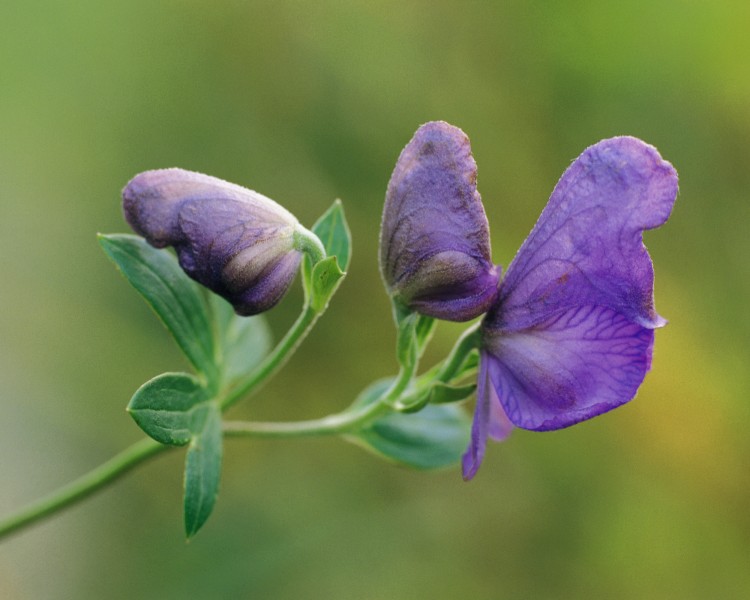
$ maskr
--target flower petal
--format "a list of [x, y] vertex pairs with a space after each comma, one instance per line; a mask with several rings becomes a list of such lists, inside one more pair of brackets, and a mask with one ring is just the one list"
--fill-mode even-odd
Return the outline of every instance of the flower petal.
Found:
[[496, 298], [500, 271], [491, 264], [489, 227], [476, 185], [476, 164], [472, 156], [468, 138], [460, 129], [443, 122], [430, 122], [420, 127], [399, 157], [388, 187], [382, 222], [380, 242], [380, 263], [382, 275], [390, 293], [407, 306], [425, 315], [453, 321], [466, 321], [484, 313]]
[[659, 327], [666, 323], [655, 311], [653, 297], [653, 266], [642, 240], [642, 230], [658, 227], [668, 219], [677, 193], [677, 175], [672, 166], [661, 158], [655, 148], [635, 138], [617, 137], [600, 142], [584, 151], [561, 178], [537, 223], [508, 268], [495, 309], [488, 315], [487, 327], [494, 330], [517, 331], [531, 327], [562, 309], [590, 305], [609, 307], [645, 327]]
[[507, 416], [500, 402], [494, 387], [489, 379], [489, 364], [493, 359], [483, 352], [480, 359], [480, 370], [478, 376], [477, 399], [469, 446], [462, 458], [463, 479], [467, 481], [473, 478], [480, 466], [484, 456], [488, 436], [496, 441], [502, 441], [512, 432], [513, 425]]
[[586, 306], [564, 309], [531, 329], [511, 332], [488, 332], [486, 343], [491, 353], [486, 371], [488, 379], [512, 423], [521, 428], [542, 431], [563, 428], [606, 412], [632, 399], [650, 367], [654, 335], [653, 329], [639, 325], [611, 308], [600, 306]]
[[126, 219], [135, 231], [156, 247], [174, 246], [181, 266], [189, 276], [228, 300], [240, 315], [255, 314], [271, 308], [279, 301], [292, 283], [301, 259], [301, 253], [294, 248], [294, 234], [298, 224], [295, 217], [274, 201], [255, 192], [213, 177], [180, 169], [166, 169], [143, 172], [131, 180], [123, 191], [123, 207]]

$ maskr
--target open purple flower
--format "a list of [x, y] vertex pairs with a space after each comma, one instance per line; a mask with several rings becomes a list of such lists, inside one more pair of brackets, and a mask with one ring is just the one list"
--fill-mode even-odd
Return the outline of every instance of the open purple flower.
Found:
[[535, 226], [510, 265], [500, 288], [499, 297], [483, 321], [476, 408], [469, 447], [463, 459], [463, 478], [472, 478], [482, 462], [487, 436], [502, 440], [514, 426], [539, 432], [563, 428], [601, 414], [631, 400], [650, 368], [655, 329], [667, 323], [654, 311], [652, 262], [642, 240], [642, 231], [661, 226], [670, 215], [678, 189], [676, 172], [652, 146], [630, 136], [607, 139], [587, 149], [565, 172]]
[[303, 247], [308, 243], [321, 244], [314, 236], [300, 225], [294, 216], [274, 201], [253, 191], [207, 175], [174, 168], [144, 172], [132, 179], [123, 190], [123, 207], [125, 218], [134, 230], [157, 248], [173, 246], [177, 253], [180, 265], [189, 276], [229, 301], [239, 315], [253, 315], [272, 308], [283, 296], [293, 281], [300, 263]]
[[489, 230], [487, 220], [476, 185], [477, 168], [471, 153], [468, 137], [459, 129], [444, 122], [430, 122], [421, 126], [400, 155], [388, 186], [382, 220], [380, 240], [380, 268], [387, 288], [396, 301], [424, 315], [452, 321], [467, 321], [486, 312], [497, 296], [499, 270], [491, 263]]

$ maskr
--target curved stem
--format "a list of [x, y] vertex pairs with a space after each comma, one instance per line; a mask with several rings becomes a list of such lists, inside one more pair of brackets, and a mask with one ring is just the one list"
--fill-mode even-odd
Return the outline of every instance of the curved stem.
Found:
[[17, 530], [40, 520], [86, 497], [115, 480], [146, 460], [162, 452], [175, 447], [163, 445], [149, 438], [137, 442], [93, 470], [56, 491], [26, 507], [14, 514], [0, 521], [0, 538], [10, 534]]
[[375, 402], [356, 411], [345, 411], [318, 419], [294, 422], [260, 422], [226, 421], [222, 424], [225, 436], [240, 437], [284, 438], [293, 437], [307, 437], [340, 434], [350, 432], [392, 409], [386, 402]]
[[240, 399], [254, 391], [272, 375], [281, 368], [290, 357], [296, 348], [312, 328], [321, 313], [312, 308], [308, 302], [294, 324], [274, 349], [249, 376], [232, 388], [223, 399], [221, 403], [222, 411], [226, 410]]
[[479, 333], [480, 321], [464, 331], [455, 344], [449, 355], [445, 360], [434, 378], [440, 382], [447, 383], [456, 376], [470, 352], [478, 346], [480, 331]]
[[393, 404], [401, 395], [408, 386], [416, 369], [416, 363], [410, 368], [402, 368], [390, 387], [376, 400], [366, 405], [353, 410], [349, 409], [322, 418], [304, 421], [288, 422], [266, 422], [224, 421], [223, 428], [225, 435], [235, 437], [259, 437], [270, 438], [293, 437], [306, 437], [339, 434], [351, 432], [380, 416], [394, 409]]

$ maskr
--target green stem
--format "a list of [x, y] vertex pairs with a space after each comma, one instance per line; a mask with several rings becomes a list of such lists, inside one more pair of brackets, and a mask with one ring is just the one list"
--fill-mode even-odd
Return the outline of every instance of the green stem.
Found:
[[63, 509], [86, 497], [115, 480], [146, 460], [160, 453], [174, 447], [163, 445], [147, 437], [137, 442], [93, 470], [56, 491], [26, 507], [14, 514], [0, 521], [0, 539], [25, 526], [29, 525]]
[[294, 234], [294, 247], [299, 251], [303, 252], [309, 256], [313, 265], [326, 258], [326, 251], [324, 245], [315, 233], [298, 224]]
[[312, 308], [308, 302], [297, 320], [283, 338], [274, 349], [248, 377], [231, 389], [221, 402], [222, 411], [226, 410], [240, 399], [254, 391], [284, 365], [291, 356], [296, 348], [312, 328], [321, 313]]
[[367, 424], [382, 415], [394, 409], [394, 403], [403, 393], [410, 384], [417, 366], [416, 362], [408, 368], [401, 368], [398, 375], [392, 384], [378, 399], [367, 405], [354, 410], [348, 409], [341, 412], [318, 419], [293, 422], [266, 422], [224, 421], [223, 428], [225, 435], [235, 437], [260, 437], [269, 438], [292, 437], [307, 437], [339, 434], [351, 432]]
[[450, 353], [443, 363], [434, 379], [443, 383], [447, 383], [455, 377], [459, 373], [460, 369], [470, 352], [478, 346], [480, 333], [479, 330], [480, 324], [479, 322], [464, 331], [455, 344]]
[[295, 422], [261, 422], [227, 421], [223, 422], [223, 430], [226, 436], [239, 437], [283, 438], [296, 437], [306, 437], [341, 434], [353, 431], [392, 409], [390, 405], [381, 401], [366, 406], [356, 411], [347, 411], [312, 420]]

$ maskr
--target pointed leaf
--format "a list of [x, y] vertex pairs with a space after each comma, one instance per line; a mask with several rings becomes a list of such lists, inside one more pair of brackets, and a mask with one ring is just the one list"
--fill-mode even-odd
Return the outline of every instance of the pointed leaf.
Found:
[[464, 400], [476, 392], [477, 384], [472, 384], [457, 386], [440, 383], [436, 383], [430, 390], [428, 403], [433, 404], [442, 404], [456, 402]]
[[217, 371], [214, 362], [214, 347], [211, 327], [205, 299], [198, 285], [183, 272], [173, 255], [166, 251], [154, 248], [138, 236], [122, 234], [99, 235], [99, 241], [105, 252], [115, 263], [127, 279], [153, 309], [165, 325], [193, 366], [212, 380], [216, 377]]
[[311, 306], [318, 312], [322, 312], [326, 308], [328, 303], [338, 287], [345, 274], [339, 267], [336, 256], [329, 256], [329, 257], [317, 263], [312, 269], [311, 282]]
[[191, 441], [193, 433], [193, 412], [211, 399], [209, 392], [195, 377], [186, 373], [164, 373], [148, 381], [136, 391], [127, 408], [132, 417], [145, 433], [160, 443], [171, 445], [184, 445]]
[[222, 447], [221, 413], [216, 403], [209, 403], [201, 406], [194, 412], [192, 426], [194, 434], [189, 446], [186, 458], [184, 484], [185, 488], [184, 503], [184, 519], [186, 535], [189, 539], [203, 526], [213, 509], [218, 493], [221, 469]]
[[312, 232], [316, 234], [323, 244], [327, 254], [327, 258], [312, 266], [309, 256], [304, 259], [302, 269], [302, 278], [306, 296], [315, 310], [321, 312], [325, 309], [330, 299], [345, 275], [351, 259], [351, 235], [344, 214], [340, 200], [336, 200], [333, 204], [320, 218], [312, 228]]
[[351, 234], [344, 213], [341, 201], [337, 199], [332, 205], [320, 218], [311, 229], [320, 239], [325, 247], [327, 256], [336, 256], [340, 267], [345, 273], [349, 266], [351, 255]]

